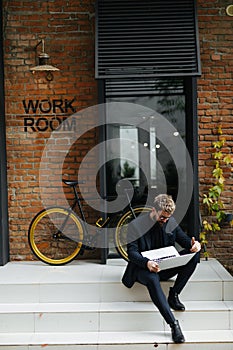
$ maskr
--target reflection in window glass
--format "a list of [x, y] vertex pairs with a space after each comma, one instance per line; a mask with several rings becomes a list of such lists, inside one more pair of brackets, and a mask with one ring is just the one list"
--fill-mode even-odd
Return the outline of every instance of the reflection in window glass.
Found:
[[129, 140], [130, 142], [130, 147], [124, 147], [124, 143], [120, 143], [120, 156], [121, 170], [121, 174], [122, 178], [127, 178], [133, 181], [134, 184], [138, 183], [139, 175], [139, 165], [138, 142], [138, 136], [137, 129], [132, 127], [122, 126], [120, 126], [120, 139], [124, 140]]
[[156, 186], [156, 151], [157, 147], [156, 140], [156, 132], [155, 127], [151, 127], [150, 130], [150, 169], [151, 173], [150, 174], [151, 182], [151, 186], [154, 187]]

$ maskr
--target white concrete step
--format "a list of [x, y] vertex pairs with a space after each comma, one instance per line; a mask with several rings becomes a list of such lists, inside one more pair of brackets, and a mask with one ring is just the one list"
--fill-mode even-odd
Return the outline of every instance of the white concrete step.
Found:
[[[0, 333], [28, 333], [32, 332], [41, 333], [65, 332], [69, 333], [76, 332], [99, 332], [154, 331], [164, 331], [169, 329], [152, 303], [148, 302], [123, 302], [103, 303], [91, 303], [45, 304], [0, 304]], [[186, 302], [186, 312], [175, 312], [175, 316], [179, 321], [183, 330], [191, 331], [206, 330], [228, 330], [233, 329], [233, 302], [207, 301], [202, 302], [196, 301]]]
[[[122, 259], [114, 259], [109, 261], [107, 265], [101, 265], [97, 262], [91, 261], [76, 261], [68, 265], [58, 267], [48, 266], [39, 262], [12, 262], [0, 268], [0, 303], [69, 303], [102, 302], [151, 301], [145, 287], [136, 283], [130, 290], [121, 284], [121, 280], [126, 264]], [[181, 297], [183, 301], [189, 300], [192, 301], [222, 301], [233, 300], [233, 278], [222, 266], [217, 260], [213, 259], [208, 261], [201, 261], [194, 274], [182, 293]], [[162, 283], [166, 295], [172, 281]]]
[[[186, 305], [186, 312], [175, 312], [175, 316], [179, 320], [187, 341], [181, 345], [173, 344], [170, 330], [156, 309], [150, 301], [146, 288], [137, 284], [130, 290], [122, 285], [121, 278], [126, 264], [122, 259], [109, 260], [107, 265], [101, 265], [97, 262], [91, 261], [76, 261], [68, 265], [60, 267], [47, 266], [40, 262], [30, 262], [10, 263], [0, 268], [0, 350], [37, 350], [44, 347], [54, 350], [143, 350], [154, 349], [158, 344], [160, 350], [177, 350], [181, 347], [185, 350], [233, 350], [233, 277], [215, 260], [201, 261], [192, 278], [181, 295], [181, 299]], [[162, 283], [166, 294], [173, 280]]]
[[233, 331], [219, 331], [188, 331], [184, 332], [186, 342], [182, 344], [173, 344], [170, 332], [153, 331], [135, 332], [99, 332], [51, 333], [41, 333], [37, 334], [33, 333], [17, 334], [1, 334], [0, 349], [9, 350], [37, 350], [41, 349], [62, 350], [152, 350], [156, 348], [160, 350], [178, 350], [182, 348], [182, 350], [233, 350]]

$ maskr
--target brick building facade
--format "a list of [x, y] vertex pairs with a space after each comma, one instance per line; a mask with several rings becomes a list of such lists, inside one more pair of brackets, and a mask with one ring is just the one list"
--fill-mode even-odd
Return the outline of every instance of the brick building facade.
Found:
[[[95, 0], [63, 1], [36, 1], [32, 0], [8, 1], [3, 0], [3, 25], [4, 47], [6, 137], [7, 149], [7, 163], [10, 251], [10, 260], [25, 260], [32, 259], [27, 240], [28, 225], [34, 214], [42, 208], [39, 194], [39, 164], [43, 150], [51, 132], [63, 120], [77, 111], [98, 104], [98, 86], [95, 77]], [[226, 143], [224, 149], [225, 153], [232, 153], [233, 147], [232, 129], [233, 124], [232, 109], [233, 88], [232, 77], [233, 72], [232, 47], [233, 17], [226, 15], [226, 8], [229, 3], [225, 0], [197, 0], [202, 75], [197, 81], [198, 96], [199, 138], [199, 181], [200, 195], [205, 191], [210, 183], [213, 161], [211, 157], [212, 143], [216, 138], [216, 128], [221, 124]], [[210, 237], [208, 244], [210, 253], [231, 269], [233, 265], [233, 254], [231, 250], [232, 229], [227, 225], [222, 228], [221, 232]], [[86, 152], [98, 142], [97, 130], [92, 129], [79, 140], [70, 154], [63, 174], [73, 176], [77, 175], [78, 165]], [[47, 80], [43, 71], [33, 75], [29, 68], [35, 65], [36, 54], [35, 47], [42, 38], [45, 43], [45, 51], [50, 54], [51, 64], [61, 69], [54, 73], [52, 82]], [[232, 186], [233, 188], [232, 167], [225, 167], [224, 172], [226, 178], [223, 200], [227, 210], [232, 213], [233, 201]], [[93, 171], [95, 159], [92, 160], [84, 175], [87, 181], [86, 192], [90, 191], [94, 179]], [[46, 180], [54, 183], [49, 188], [50, 205], [57, 196], [55, 185], [57, 174], [49, 174]]]
[[[217, 140], [216, 131], [220, 124], [223, 131], [223, 136], [226, 140], [224, 150], [225, 154], [232, 154], [232, 124], [233, 120], [232, 111], [232, 95], [233, 91], [232, 86], [232, 41], [231, 36], [233, 28], [232, 16], [226, 16], [226, 9], [229, 4], [227, 1], [198, 1], [198, 9], [199, 31], [201, 53], [202, 71], [202, 75], [198, 82], [198, 105], [199, 127], [199, 178], [200, 194], [204, 193], [212, 180], [213, 160], [211, 156], [213, 152], [212, 142]], [[221, 261], [232, 268], [232, 254], [231, 250], [232, 232], [232, 228], [227, 224], [220, 232], [215, 234], [208, 238], [210, 253]], [[223, 201], [227, 210], [232, 213], [233, 196], [232, 193], [232, 167], [230, 166], [224, 168], [225, 184], [225, 189], [223, 195]]]

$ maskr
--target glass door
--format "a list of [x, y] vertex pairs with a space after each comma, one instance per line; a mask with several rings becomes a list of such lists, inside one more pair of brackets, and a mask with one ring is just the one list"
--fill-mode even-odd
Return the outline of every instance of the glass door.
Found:
[[[152, 115], [148, 116], [140, 115], [132, 118], [132, 125], [127, 117], [127, 125], [119, 123], [107, 123], [107, 139], [109, 140], [117, 138], [118, 142], [114, 143], [114, 147], [109, 147], [106, 149], [108, 162], [106, 167], [107, 181], [107, 192], [108, 196], [116, 196], [116, 185], [120, 179], [128, 179], [135, 189], [134, 204], [139, 204], [146, 201], [146, 197], [148, 194], [153, 197], [158, 193], [165, 192], [172, 195], [175, 200], [177, 196], [178, 184], [177, 167], [167, 144], [164, 144], [163, 138], [159, 134], [158, 119]], [[157, 115], [161, 115], [161, 123], [166, 127], [165, 120], [173, 126], [172, 131], [168, 129], [168, 141], [172, 146], [176, 137], [180, 137], [185, 141], [185, 98], [184, 94], [172, 94], [172, 95], [125, 97], [106, 99], [109, 103], [114, 102], [131, 103], [149, 108]], [[186, 168], [186, 159], [185, 154], [179, 154], [183, 160], [183, 168]]]
[[[102, 140], [116, 140], [106, 147], [105, 158], [106, 162], [103, 173], [102, 191], [113, 199], [117, 196], [117, 185], [121, 179], [127, 179], [134, 188], [133, 205], [147, 204], [152, 205], [154, 197], [161, 192], [171, 194], [177, 205], [175, 217], [184, 230], [191, 236], [199, 237], [199, 228], [198, 161], [198, 137], [197, 114], [197, 86], [195, 78], [163, 78], [134, 78], [130, 80], [125, 79], [119, 80], [115, 79], [102, 81], [100, 85], [102, 93], [102, 102], [111, 103], [127, 103], [154, 111], [150, 114], [141, 111], [137, 114], [133, 113], [126, 120], [120, 111], [114, 115], [114, 122], [108, 119], [108, 111], [106, 115], [106, 127]], [[108, 255], [108, 249], [102, 250], [102, 261], [105, 262]], [[177, 139], [183, 142], [182, 147], [177, 146]]]

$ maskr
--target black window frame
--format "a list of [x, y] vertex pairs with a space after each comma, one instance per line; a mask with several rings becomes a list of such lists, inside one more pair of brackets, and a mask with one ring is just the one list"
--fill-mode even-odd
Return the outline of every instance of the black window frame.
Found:
[[8, 216], [8, 202], [7, 179], [7, 169], [6, 146], [6, 135], [5, 112], [4, 84], [4, 69], [3, 46], [3, 29], [2, 20], [3, 16], [2, 12], [2, 0], [0, 0], [0, 18], [1, 22], [0, 31], [0, 84], [0, 265], [2, 266], [6, 264], [9, 260], [9, 239]]
[[[186, 214], [187, 228], [189, 235], [199, 239], [200, 227], [199, 200], [199, 188], [198, 165], [198, 141], [197, 96], [197, 79], [194, 77], [184, 77], [184, 91], [186, 102], [185, 106], [186, 122], [185, 121], [186, 129], [186, 146], [192, 162], [193, 170], [193, 194]], [[106, 103], [106, 80], [102, 79], [98, 81], [99, 103]], [[104, 165], [100, 172], [100, 192], [103, 197], [106, 197], [107, 190], [106, 185], [106, 170]], [[101, 262], [106, 263], [107, 259], [110, 257], [108, 253], [108, 248], [101, 248]], [[99, 133], [100, 142], [106, 141], [106, 129], [103, 125]], [[101, 164], [104, 164], [105, 154], [100, 154], [101, 159]], [[105, 240], [104, 247], [107, 247], [107, 235], [104, 235], [103, 240]]]

